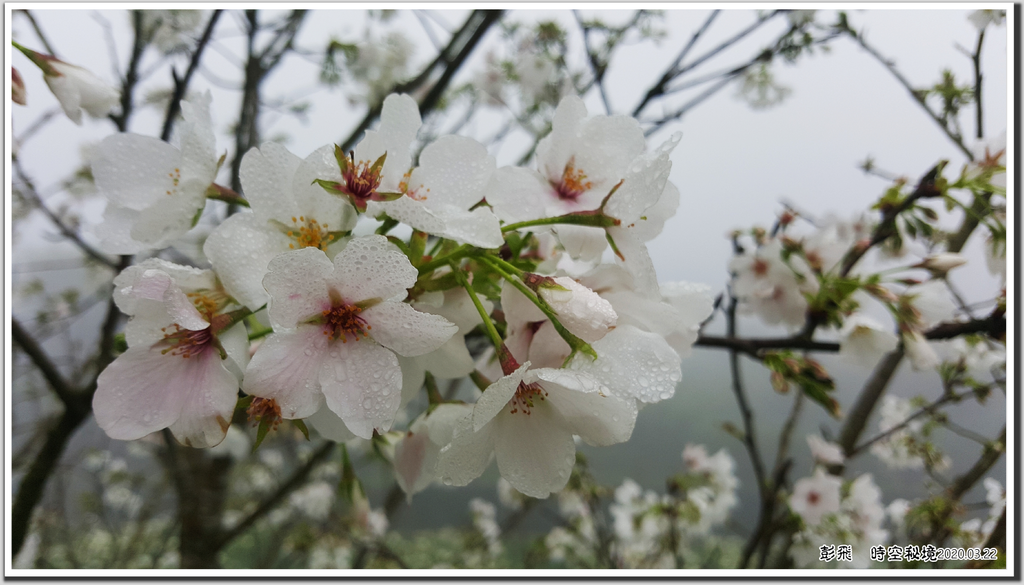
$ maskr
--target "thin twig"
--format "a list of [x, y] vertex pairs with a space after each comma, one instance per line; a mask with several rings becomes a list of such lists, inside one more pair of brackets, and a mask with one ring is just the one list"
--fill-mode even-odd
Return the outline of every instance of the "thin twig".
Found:
[[26, 187], [22, 192], [39, 210], [43, 212], [58, 229], [62, 235], [76, 245], [84, 254], [109, 268], [113, 268], [117, 266], [114, 260], [84, 241], [77, 232], [65, 224], [57, 214], [47, 207], [39, 195], [34, 183], [26, 174], [18, 157], [12, 157], [12, 166], [17, 175], [19, 180]]
[[694, 33], [672, 63], [667, 69], [657, 83], [649, 89], [642, 100], [634, 109], [632, 113], [633, 118], [638, 117], [649, 102], [656, 97], [664, 94], [668, 83], [680, 75], [678, 69], [680, 65], [699, 38], [703, 35], [720, 12], [719, 10], [713, 10], [701, 27]]
[[964, 144], [960, 136], [956, 135], [943, 119], [930, 108], [921, 95], [899, 71], [895, 66], [893, 61], [884, 57], [864, 40], [863, 33], [858, 34], [848, 28], [843, 31], [848, 34], [865, 50], [888, 70], [899, 83], [909, 92], [912, 97], [947, 136], [965, 155], [970, 160], [974, 161], [973, 154]]
[[30, 11], [26, 9], [20, 11], [29, 21], [34, 31], [49, 55], [56, 57], [58, 56], [53, 47]]

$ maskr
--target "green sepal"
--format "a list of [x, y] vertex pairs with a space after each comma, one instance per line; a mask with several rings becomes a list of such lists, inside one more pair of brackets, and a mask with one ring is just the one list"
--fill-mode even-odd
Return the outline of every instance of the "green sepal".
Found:
[[349, 161], [345, 154], [345, 153], [341, 146], [335, 143], [334, 148], [334, 154], [340, 170], [342, 175], [348, 172]]
[[373, 176], [378, 176], [385, 162], [387, 155], [387, 151], [376, 160], [370, 168], [369, 171]]
[[382, 202], [392, 201], [396, 200], [404, 196], [404, 193], [396, 192], [381, 192], [377, 191], [372, 198], [372, 200], [377, 201], [384, 201]]
[[265, 438], [271, 428], [271, 424], [267, 420], [263, 419], [259, 423], [256, 440], [251, 451], [255, 453]]
[[123, 353], [128, 350], [128, 346], [125, 335], [123, 332], [115, 335], [114, 340], [114, 344], [113, 348], [118, 354]]
[[290, 422], [293, 426], [297, 428], [303, 433], [304, 437], [307, 441], [310, 441], [309, 432], [308, 428], [302, 419], [295, 419], [294, 420], [290, 420]]
[[255, 397], [251, 395], [248, 395], [238, 399], [236, 403], [235, 410], [247, 410], [250, 406], [252, 402]]
[[343, 187], [340, 183], [323, 179], [314, 179], [310, 184], [317, 184], [331, 194], [342, 195], [347, 195]]

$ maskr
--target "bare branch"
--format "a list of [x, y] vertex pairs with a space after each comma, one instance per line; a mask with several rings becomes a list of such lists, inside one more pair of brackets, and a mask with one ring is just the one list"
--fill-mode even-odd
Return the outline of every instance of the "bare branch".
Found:
[[30, 11], [26, 9], [20, 11], [29, 21], [34, 31], [48, 53], [49, 55], [57, 57], [58, 56], [53, 47]]
[[920, 94], [896, 68], [893, 61], [884, 57], [864, 40], [863, 34], [858, 34], [847, 28], [844, 32], [848, 33], [858, 44], [885, 67], [910, 94], [914, 100], [926, 112], [948, 137], [965, 155], [968, 159], [973, 161], [973, 154], [964, 144], [961, 137], [953, 132], [943, 119], [931, 109]]
[[12, 316], [11, 321], [12, 338], [22, 349], [40, 371], [63, 404], [69, 409], [79, 409], [80, 403], [74, 390], [39, 344], [21, 325], [17, 319]]
[[23, 193], [39, 210], [43, 212], [59, 230], [63, 236], [76, 245], [84, 254], [110, 268], [116, 268], [116, 264], [112, 259], [84, 241], [77, 232], [65, 224], [58, 215], [47, 207], [39, 195], [32, 180], [27, 176], [18, 158], [12, 156], [12, 165], [25, 189]]
[[680, 65], [699, 38], [703, 35], [720, 12], [719, 10], [713, 10], [704, 23], [692, 36], [673, 62], [668, 68], [657, 83], [649, 89], [642, 100], [634, 109], [632, 113], [632, 117], [637, 117], [651, 100], [659, 96], [664, 94], [668, 83], [680, 75], [678, 70]]
[[201, 57], [212, 36], [213, 30], [221, 14], [221, 9], [215, 9], [212, 14], [204, 31], [192, 53], [188, 67], [183, 77], [179, 79], [172, 68], [172, 75], [174, 83], [174, 90], [169, 103], [161, 134], [161, 140], [169, 141], [174, 123], [180, 110], [180, 102], [186, 95], [190, 81], [200, 62]]

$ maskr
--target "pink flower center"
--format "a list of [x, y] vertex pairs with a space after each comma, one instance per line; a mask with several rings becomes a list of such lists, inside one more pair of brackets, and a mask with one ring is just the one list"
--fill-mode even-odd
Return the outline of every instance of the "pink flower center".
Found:
[[820, 495], [815, 491], [810, 491], [807, 496], [807, 501], [812, 505], [816, 505], [820, 500]]
[[548, 394], [539, 384], [535, 383], [527, 384], [520, 382], [515, 394], [509, 403], [512, 408], [510, 413], [515, 414], [521, 411], [528, 416], [531, 414], [531, 409], [535, 407], [534, 398], [543, 401]]
[[752, 265], [752, 270], [754, 274], [758, 277], [762, 277], [766, 275], [769, 269], [769, 264], [762, 259], [756, 259]]
[[367, 161], [354, 162], [354, 153], [350, 153], [351, 162], [346, 168], [343, 174], [345, 184], [344, 191], [351, 196], [358, 207], [365, 208], [365, 202], [373, 197], [381, 182], [380, 169], [373, 169], [373, 162]]
[[588, 176], [581, 170], [576, 169], [574, 159], [575, 158], [571, 158], [565, 167], [560, 182], [556, 183], [552, 182], [554, 188], [559, 199], [569, 201], [575, 201], [586, 191], [592, 187], [592, 182], [586, 180]]
[[173, 327], [174, 331], [166, 334], [167, 328], [161, 328], [165, 333], [164, 338], [161, 343], [167, 346], [160, 353], [179, 356], [186, 359], [201, 354], [213, 345], [214, 336], [210, 327], [199, 330], [182, 329], [175, 323]]
[[362, 309], [357, 306], [341, 302], [330, 309], [323, 311], [324, 329], [323, 333], [330, 339], [341, 339], [345, 344], [350, 334], [356, 341], [361, 336], [366, 338], [371, 327], [360, 315]]

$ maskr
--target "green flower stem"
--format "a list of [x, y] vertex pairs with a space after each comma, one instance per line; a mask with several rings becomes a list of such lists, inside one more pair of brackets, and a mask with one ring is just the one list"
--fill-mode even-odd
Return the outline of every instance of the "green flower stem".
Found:
[[493, 323], [490, 316], [486, 311], [476, 293], [468, 282], [464, 274], [456, 266], [452, 265], [453, 272], [461, 285], [465, 288], [482, 319], [487, 333], [491, 341], [499, 355], [503, 352], [504, 344]]
[[508, 263], [487, 254], [477, 257], [480, 261], [515, 287], [540, 309], [552, 323], [558, 333], [570, 346], [571, 352], [565, 361], [567, 364], [575, 354], [580, 351], [595, 359], [599, 357], [590, 345], [567, 330], [560, 322], [556, 314], [546, 303], [518, 278], [514, 277], [501, 266]]
[[518, 277], [521, 279], [525, 272], [508, 262], [498, 257], [488, 255], [485, 260], [493, 263], [505, 271]]
[[205, 195], [207, 199], [217, 200], [231, 204], [236, 204], [249, 208], [250, 204], [247, 200], [238, 193], [229, 188], [213, 183], [208, 187]]
[[587, 215], [575, 214], [567, 214], [561, 216], [525, 221], [506, 225], [501, 228], [503, 233], [523, 228], [535, 226], [565, 224], [580, 225], [605, 228], [620, 225], [621, 221], [602, 214], [591, 214]]
[[478, 250], [477, 248], [468, 244], [464, 244], [449, 254], [432, 260], [419, 267], [418, 272], [420, 276], [431, 273], [438, 268], [447, 265], [452, 265], [454, 261], [476, 254]]
[[60, 76], [61, 74], [54, 70], [47, 60], [42, 54], [27, 48], [23, 46], [16, 41], [12, 40], [12, 46], [13, 46], [20, 51], [47, 76]]
[[972, 217], [976, 220], [990, 229], [990, 231], [994, 231], [994, 229], [986, 220], [987, 218], [980, 215], [970, 207], [966, 205], [953, 196], [946, 194], [945, 200], [958, 207], [965, 212], [965, 214]]

